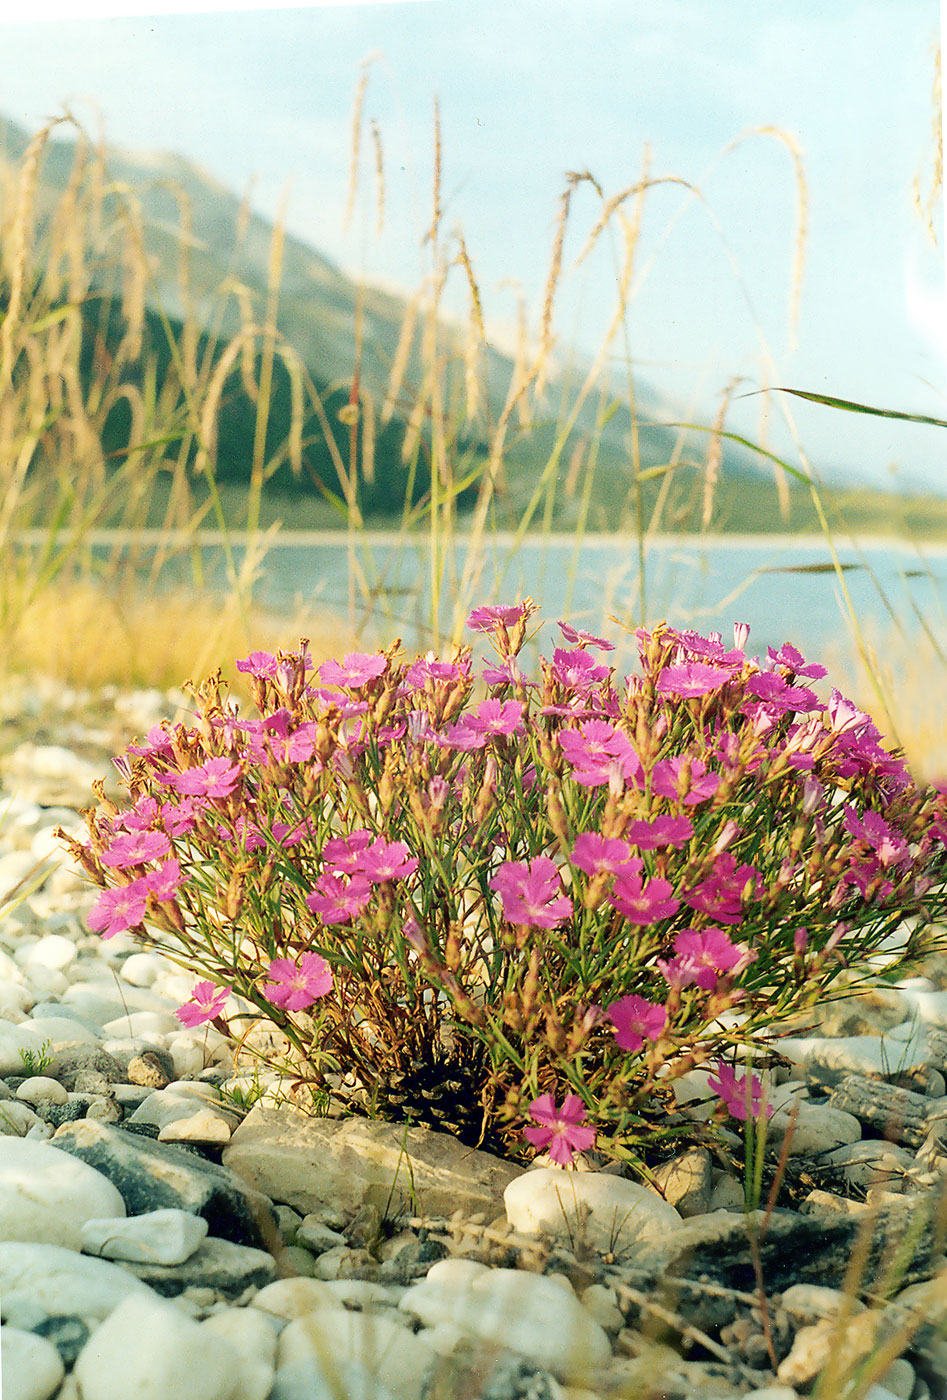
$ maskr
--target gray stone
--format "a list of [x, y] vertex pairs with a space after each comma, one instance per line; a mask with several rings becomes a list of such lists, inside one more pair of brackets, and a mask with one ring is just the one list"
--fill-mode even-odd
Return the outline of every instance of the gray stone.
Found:
[[209, 1235], [184, 1262], [173, 1265], [132, 1261], [123, 1261], [123, 1266], [160, 1295], [167, 1297], [177, 1296], [192, 1287], [206, 1287], [215, 1289], [227, 1299], [234, 1299], [250, 1287], [258, 1289], [272, 1282], [276, 1271], [275, 1259], [268, 1252], [235, 1244]]
[[32, 1330], [35, 1334], [49, 1340], [56, 1348], [65, 1367], [71, 1367], [81, 1352], [90, 1334], [89, 1326], [81, 1317], [73, 1315], [53, 1315], [38, 1323]]
[[257, 1105], [237, 1129], [223, 1155], [223, 1164], [261, 1191], [308, 1214], [328, 1205], [355, 1212], [372, 1191], [390, 1193], [392, 1213], [406, 1205], [434, 1216], [485, 1210], [493, 1217], [501, 1211], [504, 1189], [522, 1170], [494, 1156], [465, 1147], [449, 1134], [354, 1118], [341, 1120], [311, 1118], [287, 1105], [278, 1110]]
[[[124, 1068], [110, 1055], [98, 1046], [82, 1043], [62, 1044], [55, 1046], [56, 1077], [67, 1091], [101, 1092], [103, 1087], [124, 1082]], [[98, 1076], [94, 1080], [88, 1076]]]
[[125, 1200], [127, 1213], [133, 1215], [160, 1208], [179, 1208], [196, 1214], [207, 1220], [211, 1234], [234, 1243], [255, 1246], [265, 1245], [275, 1232], [271, 1204], [230, 1171], [180, 1147], [149, 1140], [108, 1125], [86, 1120], [59, 1128], [52, 1144], [90, 1164], [111, 1180]]
[[712, 1190], [713, 1165], [710, 1153], [704, 1148], [694, 1148], [679, 1154], [655, 1170], [655, 1183], [667, 1202], [674, 1207], [683, 1219], [706, 1213], [709, 1209]]
[[913, 1163], [913, 1154], [901, 1146], [878, 1139], [867, 1139], [835, 1149], [823, 1155], [819, 1161], [840, 1169], [848, 1184], [866, 1188], [878, 1185], [898, 1188], [905, 1173]]
[[[742, 1290], [752, 1288], [755, 1272], [747, 1228], [762, 1230], [764, 1211], [750, 1214], [719, 1212], [687, 1221], [663, 1240], [645, 1242], [630, 1263], [623, 1265], [623, 1275], [634, 1287], [645, 1290], [658, 1288], [684, 1306], [693, 1289], [674, 1280], [698, 1281], [704, 1274], [713, 1283]], [[841, 1288], [863, 1223], [860, 1215], [844, 1216], [821, 1211], [804, 1215], [788, 1210], [774, 1209], [759, 1241], [760, 1260], [769, 1292], [779, 1292], [797, 1283], [816, 1283]], [[918, 1233], [905, 1269], [925, 1269], [935, 1251], [934, 1232], [930, 1218], [919, 1222], [917, 1204], [899, 1199], [877, 1210], [862, 1279], [863, 1288], [884, 1277], [893, 1250], [904, 1243], [909, 1223]]]

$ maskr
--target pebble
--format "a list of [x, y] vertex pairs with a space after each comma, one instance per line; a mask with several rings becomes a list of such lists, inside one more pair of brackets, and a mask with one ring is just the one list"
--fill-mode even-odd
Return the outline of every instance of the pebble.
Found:
[[164, 1209], [144, 1213], [133, 1217], [95, 1218], [86, 1221], [80, 1232], [81, 1249], [86, 1253], [110, 1259], [170, 1265], [181, 1264], [191, 1257], [208, 1233], [208, 1223], [203, 1218], [182, 1210]]
[[130, 1395], [145, 1400], [229, 1400], [240, 1355], [226, 1338], [200, 1326], [176, 1307], [155, 1296], [136, 1296], [122, 1301], [92, 1335], [76, 1362], [75, 1371], [84, 1400], [127, 1400]]
[[[173, 1015], [194, 981], [172, 962], [122, 934], [106, 942], [85, 930], [84, 917], [95, 896], [51, 836], [57, 823], [75, 832], [96, 776], [112, 782], [107, 747], [98, 765], [62, 746], [22, 744], [1, 762], [0, 892], [33, 871], [39, 884], [0, 925], [0, 1301], [4, 1397], [29, 1400], [324, 1400], [402, 1400], [476, 1393], [481, 1400], [591, 1400], [638, 1395], [657, 1365], [668, 1400], [799, 1400], [837, 1352], [830, 1328], [843, 1306], [844, 1264], [866, 1210], [895, 1211], [890, 1238], [903, 1238], [913, 1210], [947, 1174], [947, 974], [913, 978], [822, 1007], [779, 1046], [784, 1066], [772, 1084], [770, 1146], [777, 1153], [798, 1103], [787, 1159], [816, 1183], [796, 1209], [775, 1210], [760, 1245], [779, 1359], [772, 1371], [753, 1298], [741, 1179], [727, 1173], [704, 1147], [684, 1149], [658, 1169], [652, 1187], [594, 1167], [569, 1173], [541, 1159], [531, 1170], [461, 1146], [447, 1134], [355, 1119], [312, 1120], [268, 1094], [249, 1110], [224, 1097], [220, 1085], [253, 1087], [234, 1072], [228, 1044], [213, 1027], [189, 1031]], [[947, 1260], [934, 1283], [914, 1282], [892, 1301], [918, 1310], [919, 1336], [866, 1393], [869, 1400], [923, 1400], [947, 1380], [947, 1348], [932, 1328], [947, 1311]], [[843, 1353], [863, 1357], [882, 1322], [857, 1299], [844, 1325]], [[696, 1070], [673, 1088], [685, 1113], [697, 1121], [713, 1110], [705, 1071]], [[129, 716], [129, 739], [154, 724], [165, 701], [150, 692], [109, 702]], [[689, 1351], [665, 1319], [673, 1314], [710, 1341]], [[887, 1103], [907, 1105], [907, 1128], [879, 1121]], [[686, 1287], [666, 1283], [684, 1259]]]
[[46, 1400], [55, 1393], [65, 1375], [65, 1367], [58, 1351], [52, 1343], [32, 1332], [8, 1326], [0, 1326], [0, 1372], [3, 1382], [3, 1393], [7, 1400]]

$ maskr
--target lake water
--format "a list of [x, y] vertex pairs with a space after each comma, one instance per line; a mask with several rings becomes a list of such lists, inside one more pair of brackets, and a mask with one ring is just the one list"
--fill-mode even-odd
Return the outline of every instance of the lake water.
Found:
[[[344, 533], [285, 533], [271, 544], [259, 569], [255, 597], [262, 606], [282, 614], [302, 605], [323, 607], [356, 626], [366, 647], [401, 636], [409, 649], [431, 645], [431, 595], [436, 591], [441, 635], [478, 604], [534, 597], [550, 627], [560, 616], [588, 629], [620, 636], [608, 616], [636, 626], [641, 620], [641, 587], [636, 539], [610, 536], [529, 538], [518, 544], [509, 536], [492, 536], [479, 561], [479, 576], [464, 587], [469, 545], [458, 537], [452, 555], [433, 576], [427, 539], [407, 543], [395, 533], [363, 533], [350, 543]], [[826, 542], [818, 537], [721, 537], [661, 536], [647, 544], [644, 590], [648, 622], [664, 618], [674, 626], [721, 631], [728, 640], [735, 620], [750, 624], [750, 655], [790, 640], [809, 656], [822, 655], [850, 636], [845, 602]], [[836, 546], [846, 588], [860, 624], [875, 641], [897, 627], [911, 636], [925, 624], [947, 641], [947, 545], [911, 545], [888, 539]], [[226, 589], [227, 571], [222, 542], [209, 534], [200, 551], [207, 590]], [[98, 553], [116, 549], [121, 537], [103, 532], [94, 542]], [[135, 537], [144, 564], [151, 557], [146, 535]], [[239, 546], [234, 555], [239, 565], [244, 553]]]

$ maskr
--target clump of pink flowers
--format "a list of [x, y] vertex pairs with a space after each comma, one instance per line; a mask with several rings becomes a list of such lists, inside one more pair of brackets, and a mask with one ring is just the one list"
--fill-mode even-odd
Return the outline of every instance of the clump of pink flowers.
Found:
[[735, 627], [733, 644], [665, 626], [635, 632], [640, 666], [623, 676], [608, 662], [613, 643], [561, 622], [562, 643], [529, 679], [517, 661], [536, 609], [529, 601], [475, 610], [468, 625], [497, 652], [478, 668], [469, 647], [411, 660], [396, 648], [313, 664], [304, 641], [296, 653], [254, 653], [238, 662], [256, 709], [244, 715], [214, 678], [195, 690], [194, 723], [159, 726], [116, 761], [129, 795], [122, 811], [104, 803], [87, 814], [88, 842], [68, 844], [102, 891], [88, 921], [105, 939], [128, 929], [190, 970], [198, 980], [178, 1015], [185, 1026], [239, 1027], [247, 1013], [275, 1024], [293, 1047], [291, 1071], [318, 1095], [344, 1095], [343, 1076], [368, 1089], [418, 1072], [469, 1074], [469, 1099], [482, 1107], [481, 1132], [515, 1152], [525, 1143], [563, 1164], [590, 1147], [624, 1159], [671, 1131], [669, 1083], [696, 1065], [712, 1065], [721, 1115], [760, 1114], [759, 1087], [735, 1071], [746, 1051], [777, 1043], [781, 1022], [829, 993], [840, 972], [899, 966], [930, 944], [928, 929], [947, 909], [947, 794], [918, 786], [866, 716], [834, 689], [814, 690], [826, 673], [788, 644], [759, 661], [746, 654], [747, 628]]

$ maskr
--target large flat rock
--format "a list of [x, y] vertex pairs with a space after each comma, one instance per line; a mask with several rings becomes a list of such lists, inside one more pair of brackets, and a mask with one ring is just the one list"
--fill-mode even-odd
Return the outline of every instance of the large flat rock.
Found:
[[257, 1105], [235, 1131], [222, 1159], [225, 1166], [258, 1190], [307, 1214], [327, 1207], [354, 1212], [369, 1199], [375, 1202], [379, 1192], [391, 1193], [391, 1213], [403, 1208], [430, 1216], [449, 1216], [459, 1209], [466, 1214], [483, 1211], [492, 1219], [504, 1212], [503, 1192], [523, 1170], [490, 1154], [466, 1147], [447, 1133], [356, 1118], [342, 1119], [314, 1118], [285, 1105], [277, 1109]]

